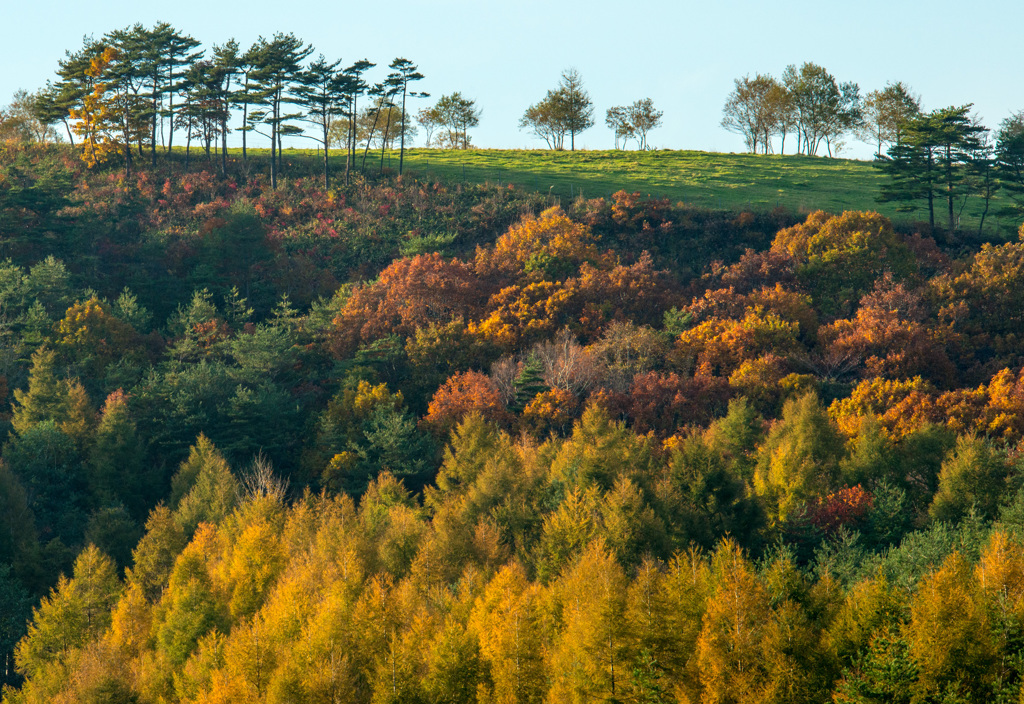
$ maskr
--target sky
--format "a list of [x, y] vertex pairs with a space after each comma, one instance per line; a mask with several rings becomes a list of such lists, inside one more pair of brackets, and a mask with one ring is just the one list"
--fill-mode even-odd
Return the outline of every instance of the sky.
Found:
[[[1019, 35], [1024, 13], [1021, 0], [974, 0], [969, 10], [964, 0], [859, 0], [855, 2], [718, 0], [713, 2], [643, 0], [566, 2], [465, 0], [389, 0], [385, 3], [253, 0], [244, 3], [186, 0], [163, 4], [115, 0], [93, 3], [47, 0], [0, 0], [0, 106], [19, 88], [34, 90], [46, 84], [66, 50], [78, 50], [85, 35], [96, 36], [140, 22], [147, 26], [164, 20], [210, 47], [234, 37], [243, 48], [276, 32], [292, 32], [331, 60], [341, 58], [345, 66], [364, 57], [379, 64], [367, 78], [382, 80], [392, 59], [400, 56], [414, 61], [426, 78], [416, 87], [431, 94], [421, 106], [455, 90], [474, 100], [482, 112], [480, 126], [470, 132], [472, 143], [481, 148], [542, 148], [545, 144], [517, 127], [524, 110], [556, 85], [564, 68], [577, 68], [595, 105], [595, 125], [577, 138], [577, 148], [612, 149], [614, 134], [603, 122], [606, 109], [648, 97], [664, 112], [663, 125], [648, 136], [653, 148], [743, 152], [742, 138], [721, 128], [722, 107], [737, 78], [758, 73], [780, 76], [787, 65], [813, 62], [825, 67], [838, 81], [857, 81], [863, 94], [899, 79], [920, 96], [924, 110], [971, 103], [985, 125], [996, 129], [1001, 120], [1024, 108], [1024, 46]], [[873, 148], [850, 137], [841, 155], [853, 158], [870, 158]]]

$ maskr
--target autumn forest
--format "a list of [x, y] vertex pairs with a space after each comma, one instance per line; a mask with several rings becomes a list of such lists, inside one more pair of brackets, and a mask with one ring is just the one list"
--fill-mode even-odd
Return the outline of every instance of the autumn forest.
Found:
[[[704, 208], [620, 190], [609, 197], [564, 199], [514, 186], [428, 180], [357, 154], [354, 122], [345, 128], [343, 172], [331, 178], [325, 160], [281, 151], [276, 130], [270, 156], [225, 149], [226, 118], [209, 119], [203, 158], [158, 140], [165, 116], [155, 109], [103, 142], [56, 143], [30, 131], [6, 134], [0, 145], [0, 665], [4, 704], [304, 704], [721, 703], [1016, 702], [1024, 699], [1024, 231], [1010, 239], [925, 223], [893, 222], [876, 213]], [[266, 94], [261, 124], [280, 129], [289, 109]], [[105, 69], [119, 54], [94, 50], [79, 66]], [[411, 62], [393, 70], [415, 81]]]

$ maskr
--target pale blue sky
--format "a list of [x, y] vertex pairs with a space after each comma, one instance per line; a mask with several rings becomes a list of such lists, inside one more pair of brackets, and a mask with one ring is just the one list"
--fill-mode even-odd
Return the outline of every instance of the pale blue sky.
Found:
[[[379, 64], [371, 78], [382, 78], [391, 59], [401, 55], [417, 63], [426, 77], [419, 86], [436, 97], [456, 90], [476, 99], [484, 114], [471, 138], [480, 147], [539, 147], [544, 145], [516, 127], [523, 110], [556, 84], [561, 70], [572, 65], [579, 70], [595, 104], [596, 125], [576, 140], [585, 148], [612, 148], [614, 135], [603, 125], [606, 108], [648, 96], [665, 112], [664, 126], [649, 136], [654, 147], [742, 152], [742, 140], [720, 128], [721, 109], [735, 78], [759, 72], [780, 75], [787, 64], [811, 61], [825, 66], [839, 81], [856, 80], [863, 93], [901, 79], [921, 95], [925, 109], [972, 102], [989, 128], [1024, 105], [1024, 45], [1020, 38], [1024, 6], [1019, 0], [977, 0], [969, 10], [964, 0], [835, 2], [724, 0], [717, 3], [644, 0], [574, 2], [437, 0], [429, 2], [394, 0], [382, 3], [253, 1], [233, 3], [190, 0], [150, 3], [109, 0], [97, 3], [2, 0], [0, 103], [6, 103], [15, 89], [42, 87], [66, 49], [79, 49], [83, 34], [100, 34], [138, 22], [166, 21], [210, 46], [233, 37], [246, 47], [260, 35], [291, 31], [331, 59], [341, 57], [346, 64], [364, 57]], [[845, 155], [869, 158], [872, 148], [851, 139]]]

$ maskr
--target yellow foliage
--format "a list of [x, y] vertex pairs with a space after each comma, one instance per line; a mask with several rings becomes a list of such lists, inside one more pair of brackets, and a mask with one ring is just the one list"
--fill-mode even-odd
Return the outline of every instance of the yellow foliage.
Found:
[[919, 377], [907, 380], [892, 380], [880, 378], [867, 379], [859, 383], [848, 398], [835, 400], [829, 407], [829, 413], [840, 429], [848, 437], [854, 437], [858, 434], [863, 416], [876, 415], [882, 427], [891, 439], [898, 440], [915, 431], [931, 418], [934, 404], [933, 387]]
[[498, 238], [491, 252], [485, 253], [482, 249], [478, 254], [478, 258], [489, 257], [492, 264], [500, 269], [506, 269], [516, 273], [544, 259], [577, 263], [598, 260], [598, 253], [594, 244], [595, 238], [586, 225], [572, 221], [557, 205], [544, 211], [538, 216], [527, 216]]
[[92, 90], [83, 97], [81, 108], [71, 108], [69, 118], [75, 121], [73, 128], [76, 133], [84, 138], [82, 142], [82, 159], [90, 169], [105, 161], [118, 152], [122, 145], [117, 139], [114, 130], [116, 126], [115, 99], [107, 93], [111, 88], [111, 84], [98, 80], [119, 57], [119, 53], [116, 48], [108, 46], [99, 54], [91, 59], [89, 68], [84, 71], [92, 84]]

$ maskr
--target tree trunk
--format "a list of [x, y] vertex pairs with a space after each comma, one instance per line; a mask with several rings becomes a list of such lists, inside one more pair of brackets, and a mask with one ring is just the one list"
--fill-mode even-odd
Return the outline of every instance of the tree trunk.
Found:
[[380, 174], [383, 174], [385, 152], [390, 134], [391, 116], [391, 110], [389, 105], [387, 117], [387, 121], [385, 125], [385, 130], [383, 134], [380, 167]]
[[329, 130], [325, 112], [325, 118], [323, 124], [324, 161], [324, 175], [325, 191], [329, 189]]
[[221, 164], [222, 178], [226, 178], [227, 134], [227, 124], [229, 112], [230, 77], [228, 77], [225, 84], [223, 98], [223, 107], [220, 124], [221, 130]]
[[404, 140], [406, 128], [406, 106], [407, 84], [403, 81], [403, 95], [401, 119], [400, 150], [400, 154], [399, 175], [401, 176], [403, 171], [404, 155]]
[[153, 76], [153, 80], [152, 111], [153, 109], [151, 132], [151, 166], [155, 167], [156, 163], [156, 140], [158, 112], [158, 79], [159, 71], [156, 71]]
[[377, 124], [380, 110], [378, 109], [374, 115], [374, 121], [369, 134], [367, 137], [367, 141], [361, 164], [361, 170], [365, 171], [365, 163], [374, 132]]
[[932, 233], [934, 233], [935, 227], [934, 204], [934, 189], [932, 184], [933, 180], [933, 153], [929, 146], [927, 153], [928, 193], [927, 193], [929, 216], [929, 223]]
[[167, 152], [171, 154], [173, 147], [173, 137], [175, 129], [173, 102], [173, 65], [169, 69], [169, 77], [168, 84], [170, 88], [168, 92], [169, 101], [168, 110], [168, 121], [169, 125], [168, 130], [168, 139]]
[[70, 125], [67, 118], [61, 118], [66, 128], [68, 135], [70, 144], [73, 148], [75, 145], [72, 132], [70, 128]]
[[951, 145], [946, 145], [946, 185], [948, 213], [948, 230], [951, 234], [955, 228], [954, 207], [954, 191], [953, 176], [952, 149]]
[[[192, 131], [191, 126], [188, 126], [186, 134], [186, 149], [184, 170], [188, 173], [190, 158], [190, 151]], [[188, 110], [188, 102], [186, 105], [186, 110]]]
[[353, 130], [355, 122], [355, 96], [350, 96], [349, 104], [350, 108], [349, 113], [349, 124], [346, 133], [345, 147], [346, 149], [345, 172], [345, 186], [349, 185], [350, 181], [350, 164], [354, 154]]
[[243, 94], [244, 98], [243, 103], [243, 117], [242, 140], [242, 150], [243, 164], [245, 164], [247, 159], [247, 143], [246, 141], [248, 129], [247, 119], [247, 115], [249, 88], [249, 78], [247, 73], [243, 90]]
[[270, 137], [271, 145], [270, 159], [272, 188], [276, 190], [277, 182], [277, 166], [275, 152], [277, 141], [277, 134], [278, 124], [277, 117], [279, 109], [278, 96], [275, 92], [272, 100], [271, 111], [271, 133]]

